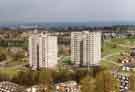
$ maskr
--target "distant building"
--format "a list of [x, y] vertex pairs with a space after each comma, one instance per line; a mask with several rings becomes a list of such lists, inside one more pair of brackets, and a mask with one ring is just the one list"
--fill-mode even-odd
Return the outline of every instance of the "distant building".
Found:
[[29, 37], [29, 61], [30, 67], [34, 68], [32, 69], [43, 68], [52, 68], [56, 67], [57, 63], [57, 49], [58, 51], [57, 42], [57, 38], [56, 36], [52, 36], [47, 34], [33, 34], [33, 35]]
[[72, 32], [71, 35], [71, 59], [73, 64], [75, 64], [83, 66], [94, 66], [99, 65], [101, 57], [101, 32], [97, 31], [85, 31], [81, 32]]

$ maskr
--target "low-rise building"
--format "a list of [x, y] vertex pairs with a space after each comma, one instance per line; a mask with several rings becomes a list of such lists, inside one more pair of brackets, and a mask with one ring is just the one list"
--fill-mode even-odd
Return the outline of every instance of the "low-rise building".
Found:
[[66, 81], [68, 82], [58, 83], [55, 85], [56, 89], [56, 92], [80, 92], [80, 86], [76, 83], [78, 82], [72, 81]]
[[21, 86], [17, 84], [11, 82], [5, 81], [1, 82], [0, 83], [0, 92], [27, 92], [24, 87]]
[[46, 92], [47, 90], [47, 88], [40, 85], [35, 85], [31, 87], [26, 89], [27, 92]]

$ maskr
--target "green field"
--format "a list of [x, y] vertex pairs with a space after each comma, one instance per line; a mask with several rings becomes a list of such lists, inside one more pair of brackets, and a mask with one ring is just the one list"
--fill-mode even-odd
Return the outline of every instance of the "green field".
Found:
[[9, 77], [7, 78], [12, 78], [16, 76], [19, 72], [20, 71], [25, 71], [26, 69], [19, 68], [15, 68], [11, 67], [12, 68], [8, 67], [10, 68], [5, 67], [7, 68], [0, 68], [0, 75], [5, 75]]
[[129, 38], [114, 38], [110, 40], [105, 40], [103, 44], [103, 46], [102, 50], [103, 48], [102, 53], [102, 58], [107, 57], [103, 60], [102, 60], [101, 64], [106, 67], [112, 68], [115, 64], [114, 64], [111, 62], [117, 63], [118, 58], [120, 57], [120, 53], [125, 52], [130, 52], [130, 48], [133, 48], [135, 45], [135, 37], [131, 37]]

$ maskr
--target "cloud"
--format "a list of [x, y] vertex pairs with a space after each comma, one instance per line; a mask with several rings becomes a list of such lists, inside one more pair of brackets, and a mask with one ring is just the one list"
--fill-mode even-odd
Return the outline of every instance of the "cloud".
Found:
[[0, 0], [0, 20], [4, 22], [26, 21], [30, 22], [31, 21], [92, 21], [105, 21], [118, 20], [116, 21], [123, 20], [135, 20], [135, 7], [134, 5], [135, 1], [133, 0]]

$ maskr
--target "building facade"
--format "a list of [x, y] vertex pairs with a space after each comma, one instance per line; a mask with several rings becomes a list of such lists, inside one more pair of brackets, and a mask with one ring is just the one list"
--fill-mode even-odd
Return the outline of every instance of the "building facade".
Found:
[[81, 32], [72, 32], [71, 35], [71, 57], [72, 63], [77, 64], [83, 66], [95, 66], [100, 64], [101, 54], [101, 32], [97, 31], [85, 31]]
[[29, 63], [30, 67], [34, 68], [32, 69], [37, 69], [39, 65], [38, 64], [39, 60], [38, 59], [38, 50], [39, 52], [38, 48], [39, 44], [38, 46], [38, 36], [37, 35], [33, 35], [29, 37]]
[[80, 51], [81, 46], [80, 43], [81, 45], [82, 36], [81, 32], [72, 32], [71, 35], [71, 60], [73, 64], [80, 64], [80, 58], [81, 60], [80, 55], [81, 54]]
[[29, 37], [29, 61], [30, 67], [34, 68], [32, 69], [43, 68], [52, 68], [56, 67], [57, 63], [57, 55], [58, 49], [57, 42], [57, 38], [56, 36], [52, 36], [47, 34], [35, 34]]

